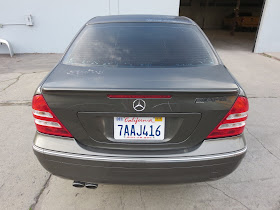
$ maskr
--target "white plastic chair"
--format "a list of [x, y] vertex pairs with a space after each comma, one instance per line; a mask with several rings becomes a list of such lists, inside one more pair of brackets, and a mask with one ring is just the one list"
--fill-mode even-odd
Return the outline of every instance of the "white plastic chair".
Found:
[[1, 39], [0, 40], [0, 44], [3, 45], [4, 44], [8, 47], [11, 58], [14, 54], [12, 47], [7, 40]]

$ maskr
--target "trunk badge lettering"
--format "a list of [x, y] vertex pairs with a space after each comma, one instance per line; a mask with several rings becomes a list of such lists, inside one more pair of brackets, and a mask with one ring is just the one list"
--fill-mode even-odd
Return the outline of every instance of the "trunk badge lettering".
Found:
[[145, 101], [141, 99], [137, 99], [133, 102], [133, 106], [134, 110], [140, 112], [138, 111], [143, 111], [145, 109], [146, 105]]
[[215, 102], [219, 101], [217, 102], [227, 101], [227, 98], [225, 97], [216, 97], [212, 98], [197, 98], [195, 99], [195, 103], [204, 103], [211, 102]]

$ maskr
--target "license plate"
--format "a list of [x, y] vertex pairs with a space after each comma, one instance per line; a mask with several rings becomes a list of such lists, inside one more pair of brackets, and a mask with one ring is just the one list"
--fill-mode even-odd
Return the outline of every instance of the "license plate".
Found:
[[114, 138], [117, 140], [136, 140], [134, 141], [141, 140], [163, 140], [164, 138], [165, 124], [165, 118], [163, 117], [114, 117]]

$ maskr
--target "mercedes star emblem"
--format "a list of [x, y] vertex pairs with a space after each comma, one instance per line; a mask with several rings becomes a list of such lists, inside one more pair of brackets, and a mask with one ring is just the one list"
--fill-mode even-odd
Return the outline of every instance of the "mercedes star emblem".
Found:
[[136, 99], [133, 103], [133, 107], [135, 111], [143, 111], [145, 109], [146, 105], [145, 101], [141, 99]]

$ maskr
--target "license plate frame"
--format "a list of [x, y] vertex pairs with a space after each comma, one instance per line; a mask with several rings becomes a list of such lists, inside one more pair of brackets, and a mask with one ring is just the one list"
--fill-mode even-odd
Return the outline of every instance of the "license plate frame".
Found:
[[131, 142], [135, 143], [146, 142], [163, 142], [165, 141], [164, 136], [165, 138], [165, 117], [114, 117], [114, 141], [121, 142]]

